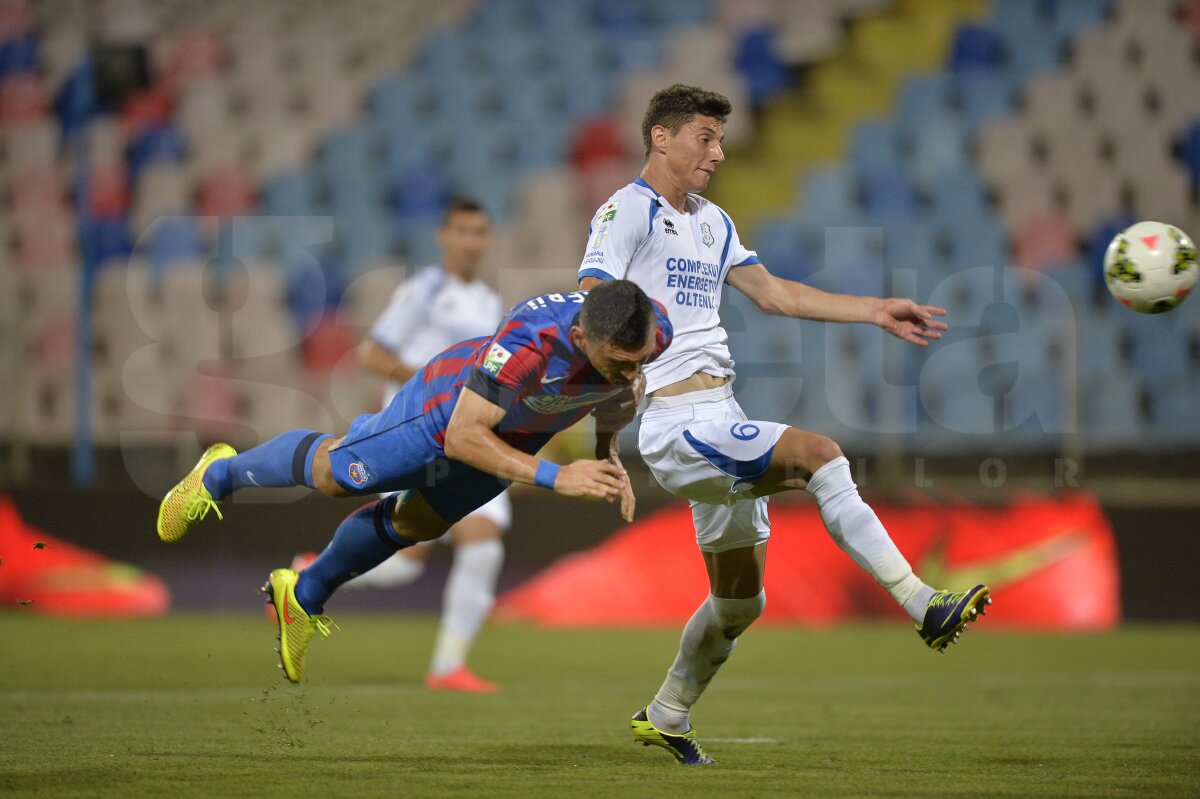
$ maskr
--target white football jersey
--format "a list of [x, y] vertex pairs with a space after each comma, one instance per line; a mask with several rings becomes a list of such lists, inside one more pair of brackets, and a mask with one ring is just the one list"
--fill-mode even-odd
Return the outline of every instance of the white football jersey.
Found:
[[579, 280], [590, 276], [604, 280], [625, 278], [636, 282], [649, 296], [665, 305], [674, 329], [674, 340], [662, 356], [644, 366], [649, 393], [701, 371], [718, 376], [732, 376], [734, 364], [718, 314], [723, 283], [731, 268], [760, 263], [756, 253], [742, 246], [730, 217], [716, 205], [698, 195], [687, 194], [684, 214], [677, 211], [640, 178], [619, 190], [598, 211], [591, 223], [588, 247], [578, 273]]
[[[396, 289], [387, 307], [374, 324], [370, 334], [372, 339], [393, 353], [401, 362], [412, 368], [420, 368], [430, 359], [450, 346], [465, 340], [493, 334], [503, 315], [502, 299], [492, 288], [482, 281], [465, 282], [448, 273], [440, 265], [430, 265], [420, 270]], [[390, 380], [385, 387], [384, 406], [389, 402], [402, 385]]]

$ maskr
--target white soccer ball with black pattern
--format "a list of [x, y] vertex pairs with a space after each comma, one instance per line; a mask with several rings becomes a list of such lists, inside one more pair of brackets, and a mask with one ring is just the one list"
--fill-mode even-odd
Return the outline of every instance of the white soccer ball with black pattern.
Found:
[[1196, 248], [1192, 240], [1177, 227], [1154, 221], [1144, 221], [1136, 223], [1115, 236], [1107, 248], [1104, 260], [1104, 276], [1109, 290], [1120, 303], [1140, 313], [1155, 314], [1169, 311], [1181, 304], [1195, 286], [1200, 275]]

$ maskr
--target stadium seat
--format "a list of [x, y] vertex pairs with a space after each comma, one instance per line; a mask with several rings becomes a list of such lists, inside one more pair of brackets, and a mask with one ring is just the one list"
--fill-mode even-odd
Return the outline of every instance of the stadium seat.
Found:
[[921, 186], [930, 187], [942, 174], [966, 168], [968, 164], [967, 141], [963, 126], [956, 115], [948, 112], [906, 125], [902, 134], [907, 140], [913, 176]]
[[986, 124], [1010, 113], [1014, 105], [1014, 91], [1015, 81], [1003, 71], [971, 71], [952, 76], [951, 89], [952, 102], [961, 112], [966, 131], [972, 135]]
[[129, 152], [129, 166], [131, 177], [135, 182], [143, 170], [151, 164], [162, 161], [173, 163], [181, 162], [186, 154], [186, 145], [182, 135], [172, 124], [147, 129], [133, 140]]
[[169, 269], [178, 264], [189, 263], [202, 253], [203, 249], [200, 238], [200, 232], [195, 218], [188, 216], [161, 216], [152, 222], [146, 234], [148, 238], [147, 255], [149, 259], [152, 272], [156, 277], [160, 277]]
[[256, 208], [255, 180], [245, 169], [235, 164], [212, 169], [200, 177], [198, 189], [197, 207], [201, 215], [221, 217], [249, 214]]
[[89, 260], [94, 263], [101, 264], [108, 262], [122, 262], [128, 259], [133, 251], [133, 243], [130, 235], [127, 218], [117, 215], [95, 218], [83, 228], [84, 244]]
[[122, 165], [113, 164], [108, 165], [102, 164], [94, 164], [88, 176], [88, 191], [87, 206], [90, 214], [97, 217], [108, 218], [123, 215], [129, 210], [129, 194], [126, 171]]
[[178, 214], [186, 212], [191, 206], [191, 188], [188, 177], [183, 169], [172, 163], [160, 163], [146, 168], [138, 178], [132, 208], [132, 223], [135, 234], [139, 236], [157, 217], [166, 214]]
[[10, 128], [21, 123], [36, 122], [44, 118], [47, 113], [47, 101], [43, 80], [35, 74], [18, 74], [10, 76], [0, 83], [0, 128]]
[[50, 166], [56, 163], [58, 150], [58, 132], [50, 120], [35, 120], [11, 127], [1, 133], [0, 138], [9, 168], [14, 169], [25, 167], [41, 167]]
[[1078, 253], [1078, 243], [1069, 220], [1061, 214], [1045, 214], [1027, 218], [1013, 234], [1014, 263], [1023, 268], [1040, 271], [1058, 268], [1072, 264]]
[[265, 212], [275, 216], [310, 216], [316, 213], [316, 198], [319, 182], [312, 170], [290, 171], [277, 174], [264, 185], [262, 191], [262, 205]]
[[0, 37], [0, 82], [12, 75], [37, 73], [39, 65], [39, 49], [37, 35], [30, 33], [8, 38]]
[[916, 187], [904, 168], [894, 167], [886, 170], [881, 169], [873, 171], [861, 178], [864, 206], [869, 218], [879, 223], [885, 223], [916, 218], [919, 209]]
[[990, 26], [966, 23], [960, 25], [955, 33], [948, 58], [948, 68], [956, 74], [975, 70], [991, 70], [1003, 67], [1005, 60], [1005, 50], [1004, 43], [999, 33]]
[[772, 28], [762, 27], [742, 31], [739, 36], [732, 62], [746, 83], [753, 107], [760, 107], [787, 89], [791, 83], [788, 69], [775, 53], [775, 37]]
[[802, 179], [801, 219], [807, 224], [815, 226], [852, 224], [861, 217], [856, 202], [856, 187], [852, 176], [848, 170], [837, 167], [810, 170]]
[[952, 99], [951, 90], [952, 85], [949, 77], [941, 73], [912, 76], [904, 82], [899, 95], [898, 110], [900, 124], [911, 125], [942, 114], [950, 107]]
[[392, 188], [393, 210], [396, 217], [401, 220], [412, 218], [429, 219], [439, 217], [449, 199], [450, 193], [450, 185], [440, 170], [432, 166], [414, 168], [395, 177]]
[[869, 120], [861, 123], [855, 128], [850, 148], [850, 162], [856, 175], [861, 177], [879, 170], [894, 170], [901, 162], [900, 135], [896, 124], [887, 120]]

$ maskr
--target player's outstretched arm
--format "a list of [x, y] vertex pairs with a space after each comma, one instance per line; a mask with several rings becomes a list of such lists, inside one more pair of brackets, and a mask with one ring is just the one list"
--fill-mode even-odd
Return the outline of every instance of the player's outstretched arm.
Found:
[[[506, 410], [467, 388], [463, 388], [448, 424], [443, 448], [447, 456], [504, 479], [534, 485], [541, 461], [510, 446], [492, 431], [505, 418]], [[610, 462], [582, 460], [560, 467], [554, 480], [553, 491], [568, 496], [588, 496], [607, 499], [619, 496], [625, 481], [624, 469]]]
[[761, 263], [733, 268], [726, 281], [753, 301], [766, 314], [829, 322], [854, 322], [875, 324], [898, 338], [920, 346], [927, 346], [929, 339], [939, 339], [948, 325], [933, 317], [946, 315], [945, 309], [920, 304], [905, 298], [879, 298], [831, 293], [797, 282], [775, 277]]
[[413, 376], [418, 370], [410, 367], [395, 356], [392, 352], [376, 341], [368, 339], [362, 343], [358, 352], [360, 364], [369, 371], [386, 379], [392, 380], [398, 383], [403, 383]]

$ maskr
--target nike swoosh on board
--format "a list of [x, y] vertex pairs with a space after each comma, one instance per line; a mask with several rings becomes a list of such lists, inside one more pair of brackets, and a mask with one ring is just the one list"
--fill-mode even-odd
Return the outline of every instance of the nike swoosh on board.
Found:
[[923, 559], [918, 570], [922, 580], [931, 585], [944, 586], [964, 586], [980, 584], [987, 584], [994, 590], [998, 586], [1017, 582], [1064, 559], [1083, 547], [1088, 539], [1081, 533], [1068, 531], [1000, 555], [947, 565], [943, 557], [944, 543], [938, 543]]

